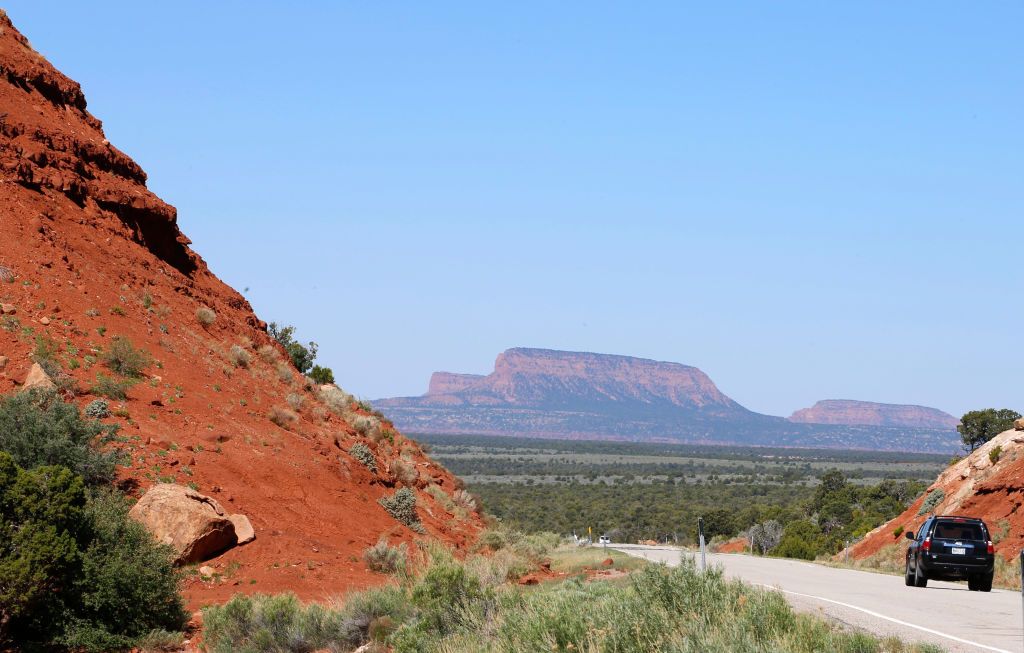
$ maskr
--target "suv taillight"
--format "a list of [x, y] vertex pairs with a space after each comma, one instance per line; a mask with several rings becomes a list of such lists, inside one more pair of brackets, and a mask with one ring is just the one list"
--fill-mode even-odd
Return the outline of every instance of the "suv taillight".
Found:
[[987, 553], [990, 555], [994, 554], [994, 546], [992, 542], [993, 541], [988, 541], [987, 544]]
[[924, 540], [922, 544], [922, 550], [925, 552], [930, 552], [931, 542], [930, 537]]

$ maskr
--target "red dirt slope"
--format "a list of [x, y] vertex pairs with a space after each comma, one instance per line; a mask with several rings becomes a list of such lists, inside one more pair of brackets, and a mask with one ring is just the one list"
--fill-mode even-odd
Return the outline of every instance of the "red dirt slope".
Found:
[[[1024, 548], [1024, 511], [1020, 510], [1024, 501], [1024, 432], [1009, 430], [997, 436], [965, 458], [943, 471], [926, 493], [901, 515], [869, 533], [851, 549], [851, 555], [858, 560], [871, 556], [887, 545], [895, 543], [904, 548], [908, 541], [894, 533], [899, 529], [916, 531], [931, 513], [980, 517], [987, 522], [995, 543], [996, 552], [1011, 560]], [[926, 497], [936, 491], [943, 491], [944, 498], [929, 512], [919, 516], [918, 511]], [[989, 455], [997, 446], [1001, 452], [994, 463]]]
[[[124, 483], [138, 495], [159, 478], [197, 486], [233, 511], [248, 514], [258, 534], [254, 543], [232, 550], [210, 563], [224, 577], [213, 582], [189, 581], [187, 596], [192, 607], [226, 598], [235, 592], [293, 590], [304, 598], [316, 599], [379, 582], [361, 560], [361, 552], [384, 534], [399, 542], [418, 537], [387, 514], [377, 500], [402, 485], [395, 477], [401, 455], [415, 467], [405, 482], [417, 487], [419, 511], [428, 535], [460, 547], [473, 540], [481, 527], [478, 515], [456, 518], [423, 489], [434, 484], [450, 494], [459, 482], [403, 436], [365, 438], [323, 404], [316, 389], [279, 361], [285, 357], [245, 299], [213, 275], [176, 226], [176, 210], [146, 189], [146, 175], [136, 163], [106, 141], [99, 121], [88, 113], [81, 87], [50, 66], [0, 12], [0, 300], [8, 309], [0, 320], [0, 368], [0, 393], [14, 392], [27, 375], [36, 335], [44, 334], [59, 343], [66, 386], [78, 385], [67, 397], [82, 406], [95, 398], [89, 391], [98, 373], [111, 374], [96, 357], [119, 335], [151, 353], [154, 361], [123, 402], [111, 402], [124, 440], [120, 446], [133, 456]], [[372, 473], [345, 452], [361, 440], [375, 452], [379, 474]], [[273, 408], [289, 406], [289, 396], [299, 418], [282, 429], [267, 418]], [[201, 306], [215, 310], [217, 319], [205, 329], [196, 316]], [[248, 366], [237, 366], [230, 349], [237, 344], [252, 360]]]

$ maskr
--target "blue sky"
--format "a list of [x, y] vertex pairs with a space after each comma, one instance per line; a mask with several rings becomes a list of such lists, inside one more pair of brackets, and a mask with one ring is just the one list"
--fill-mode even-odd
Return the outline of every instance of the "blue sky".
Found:
[[263, 319], [294, 323], [303, 338], [316, 340], [343, 387], [365, 397], [420, 394], [433, 370], [487, 372], [501, 349], [530, 346], [627, 354], [698, 365], [734, 398], [753, 410], [782, 415], [827, 397], [932, 405], [956, 414], [989, 404], [1023, 409], [1024, 243], [1024, 50], [1024, 3], [633, 3], [49, 2], [12, 0], [5, 7], [35, 48], [82, 85], [109, 138], [148, 170], [151, 189], [179, 208], [179, 224], [216, 273], [246, 294]]

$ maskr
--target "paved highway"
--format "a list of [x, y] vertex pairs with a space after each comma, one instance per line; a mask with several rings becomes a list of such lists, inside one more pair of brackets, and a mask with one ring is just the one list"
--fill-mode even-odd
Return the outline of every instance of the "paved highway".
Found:
[[[807, 562], [733, 554], [708, 554], [708, 565], [722, 566], [727, 577], [736, 577], [749, 583], [781, 590], [794, 608], [802, 611], [815, 612], [853, 627], [884, 636], [895, 635], [908, 642], [930, 642], [952, 652], [974, 653], [988, 651], [1020, 653], [1024, 648], [1021, 594], [997, 589], [989, 593], [969, 592], [965, 583], [929, 581], [927, 588], [906, 587], [902, 577], [847, 569], [832, 568]], [[679, 563], [680, 555], [694, 555], [676, 548], [616, 544], [609, 546], [625, 553], [674, 566]]]

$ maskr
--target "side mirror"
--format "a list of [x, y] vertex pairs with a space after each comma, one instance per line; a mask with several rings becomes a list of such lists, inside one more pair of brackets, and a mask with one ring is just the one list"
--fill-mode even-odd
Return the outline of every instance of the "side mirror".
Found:
[[905, 537], [910, 540], [914, 540], [915, 536], [914, 532], [910, 531], [906, 531], [905, 533]]

